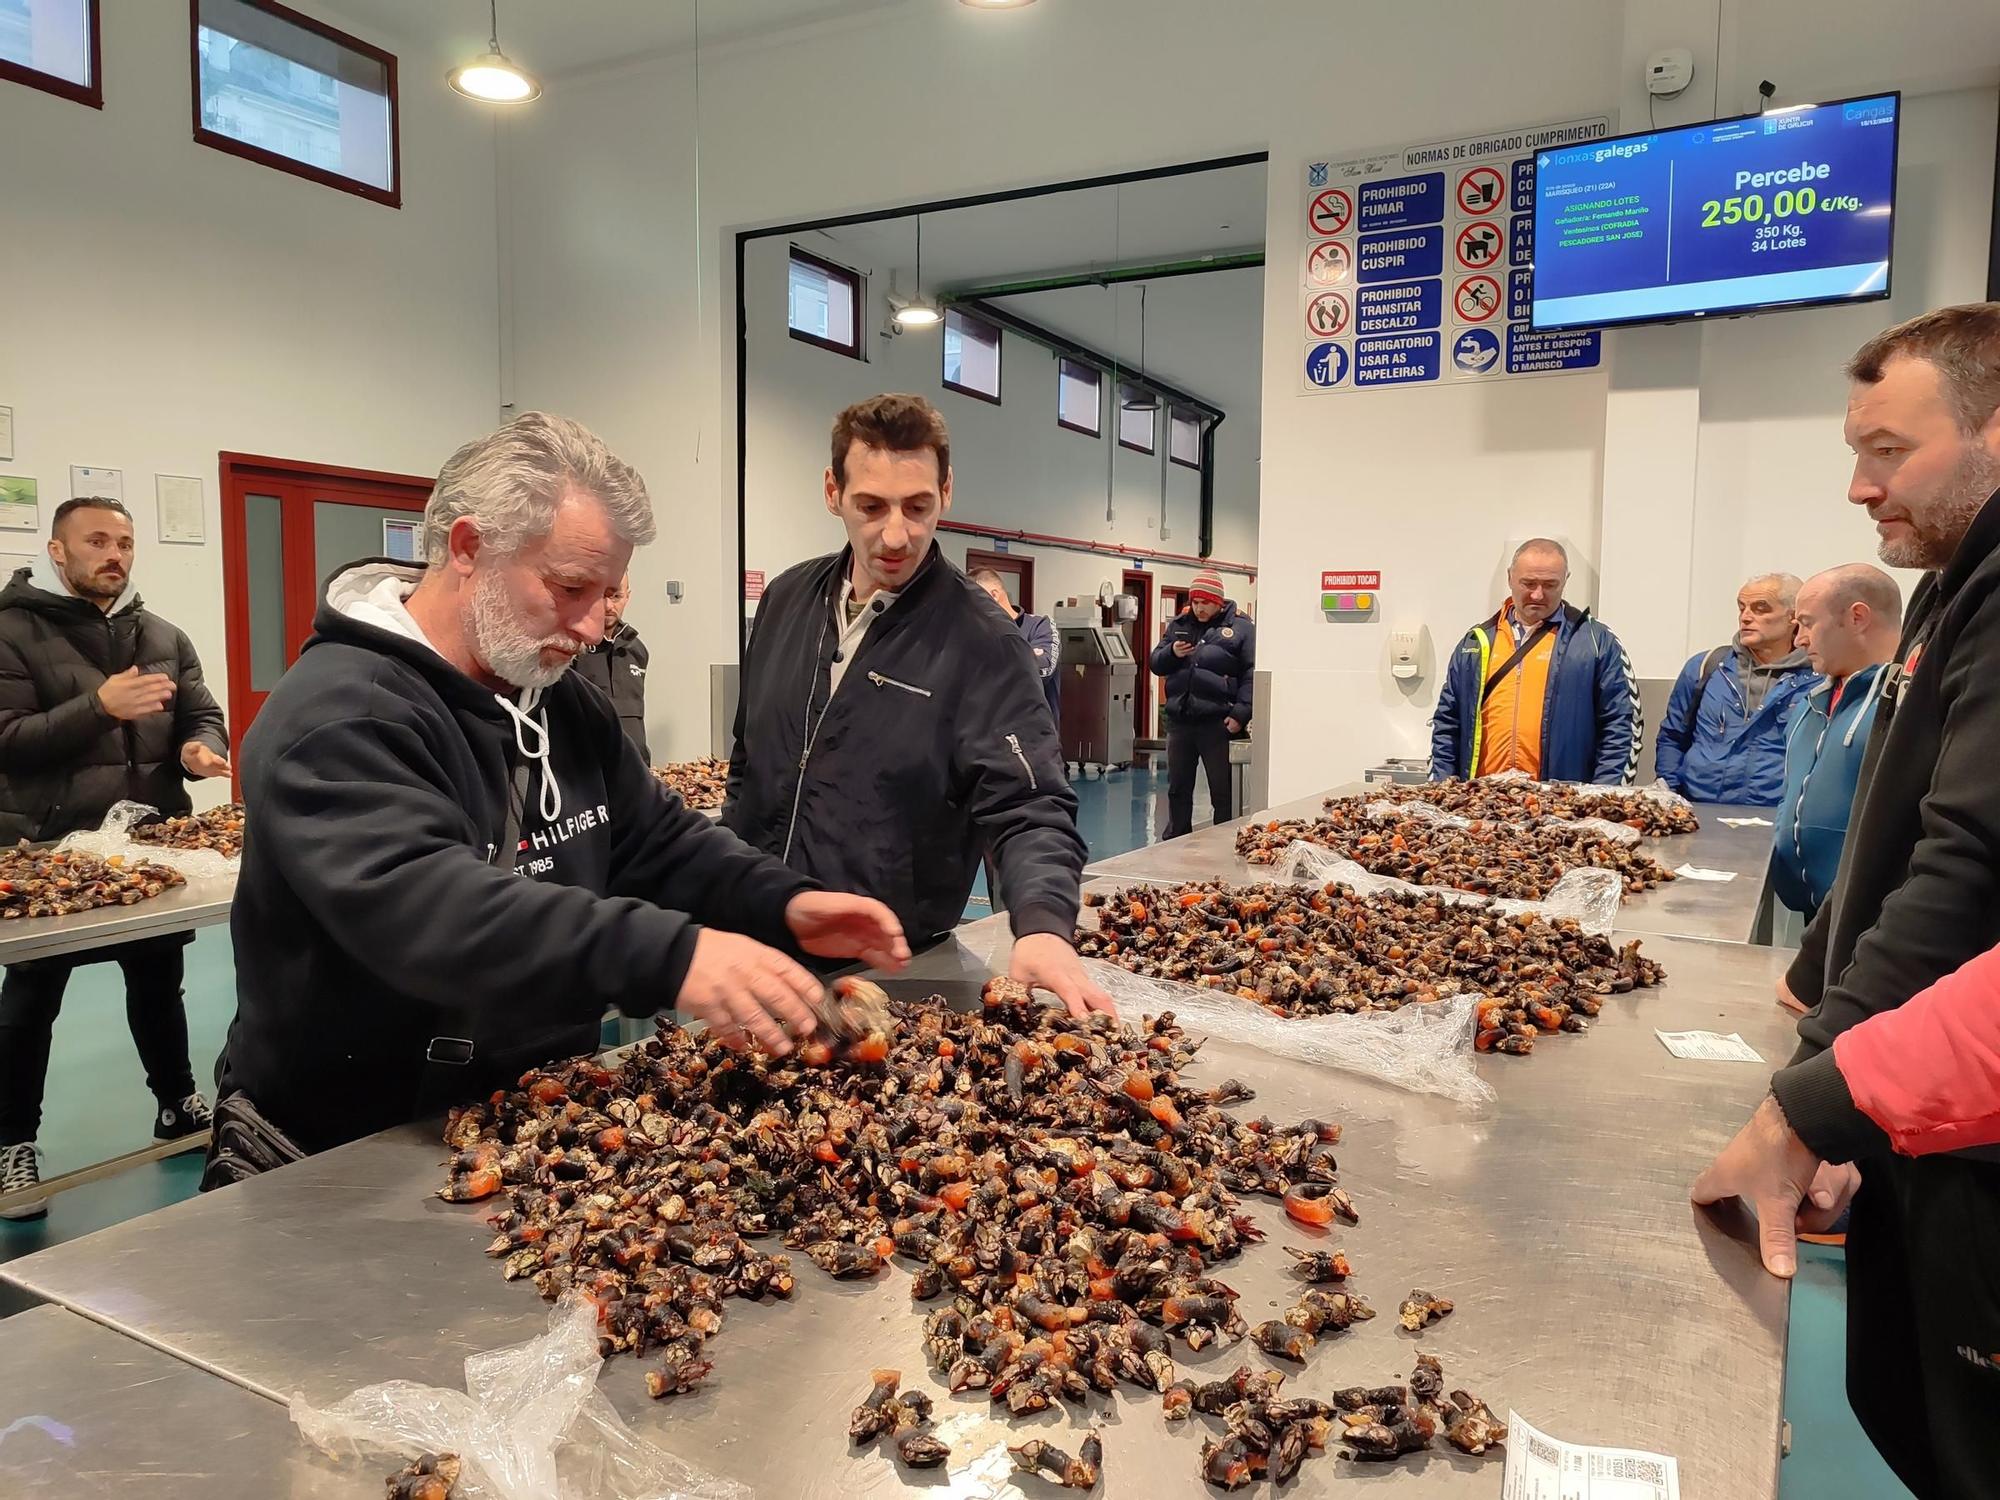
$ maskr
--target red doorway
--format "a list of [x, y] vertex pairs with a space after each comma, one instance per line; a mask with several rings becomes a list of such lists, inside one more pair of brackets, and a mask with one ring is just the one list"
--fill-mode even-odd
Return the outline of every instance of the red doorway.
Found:
[[[1159, 591], [1162, 629], [1187, 608], [1187, 590], [1186, 586], [1162, 585]], [[1162, 678], [1155, 694], [1148, 696], [1157, 699], [1163, 712], [1165, 697], [1165, 686]]]
[[1025, 612], [1033, 612], [1034, 580], [1034, 559], [1015, 554], [973, 549], [967, 549], [964, 570], [968, 575], [983, 569], [992, 571], [1001, 576], [1016, 606]]
[[390, 543], [415, 541], [405, 521], [417, 519], [431, 494], [431, 479], [226, 452], [220, 454], [226, 639], [229, 674], [229, 719], [232, 741], [239, 744], [269, 692], [308, 638], [324, 577], [336, 567], [358, 558], [402, 551]]
[[1134, 700], [1134, 740], [1143, 740], [1151, 737], [1153, 694], [1151, 684], [1150, 653], [1154, 640], [1154, 600], [1152, 576], [1143, 570], [1129, 569], [1122, 574], [1122, 592], [1136, 600], [1137, 616], [1130, 624], [1128, 641], [1137, 664]]

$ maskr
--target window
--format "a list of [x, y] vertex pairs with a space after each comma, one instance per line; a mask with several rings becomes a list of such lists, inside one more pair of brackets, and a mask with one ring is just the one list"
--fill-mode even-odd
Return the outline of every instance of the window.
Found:
[[1172, 462], [1185, 466], [1200, 469], [1202, 459], [1202, 421], [1196, 414], [1175, 407], [1171, 414], [1169, 446], [1169, 455]]
[[1000, 329], [973, 315], [954, 308], [947, 310], [944, 321], [943, 350], [943, 384], [946, 389], [999, 404], [1001, 399], [1001, 358], [1002, 338]]
[[1101, 375], [1097, 369], [1080, 361], [1063, 358], [1059, 362], [1059, 399], [1058, 422], [1062, 427], [1094, 437], [1101, 436]]
[[1119, 387], [1119, 404], [1118, 439], [1121, 446], [1150, 455], [1156, 451], [1155, 436], [1158, 411], [1158, 398], [1142, 387], [1121, 383]]
[[791, 337], [858, 359], [862, 358], [858, 313], [861, 300], [861, 276], [792, 246], [789, 269], [788, 320]]
[[395, 57], [269, 0], [194, 0], [196, 89], [194, 135], [197, 142], [394, 207], [401, 207]]
[[10, 80], [97, 108], [102, 108], [98, 0], [0, 0], [0, 79]]

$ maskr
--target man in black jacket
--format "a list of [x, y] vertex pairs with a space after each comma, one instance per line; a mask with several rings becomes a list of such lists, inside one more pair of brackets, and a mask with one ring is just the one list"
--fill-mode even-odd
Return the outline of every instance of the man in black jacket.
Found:
[[[223, 715], [204, 683], [197, 654], [184, 632], [146, 610], [131, 582], [135, 538], [129, 513], [118, 500], [85, 498], [58, 506], [45, 556], [16, 573], [0, 598], [0, 841], [47, 840], [98, 826], [114, 803], [131, 799], [172, 815], [191, 811], [185, 781], [231, 774]], [[81, 963], [116, 960], [125, 974], [127, 1020], [156, 1100], [155, 1137], [168, 1140], [207, 1127], [210, 1113], [192, 1078], [182, 985], [187, 932], [8, 967], [0, 991], [0, 1192], [27, 1189], [39, 1181], [34, 1149], [54, 1026], [72, 969]], [[0, 1218], [40, 1217], [45, 1203], [0, 1210]]]
[[244, 744], [246, 829], [243, 870], [232, 915], [239, 1003], [222, 1058], [211, 1182], [334, 1145], [479, 1095], [546, 1060], [594, 1050], [605, 1009], [646, 1017], [673, 1005], [740, 1047], [749, 1037], [777, 1055], [812, 1028], [817, 982], [773, 944], [894, 969], [909, 955], [893, 916], [877, 902], [824, 892], [684, 806], [656, 782], [604, 699], [568, 671], [577, 653], [603, 636], [603, 596], [655, 529], [644, 481], [580, 424], [534, 411], [459, 450], [442, 469], [425, 515], [426, 565], [358, 562], [332, 578], [304, 651], [266, 701]]
[[1220, 575], [1206, 570], [1191, 580], [1187, 609], [1171, 621], [1150, 654], [1150, 669], [1164, 682], [1169, 776], [1167, 840], [1183, 836], [1192, 830], [1195, 775], [1198, 763], [1206, 771], [1215, 824], [1227, 823], [1235, 816], [1229, 752], [1231, 738], [1244, 732], [1250, 720], [1253, 693], [1255, 632], [1252, 620], [1224, 596]]
[[933, 538], [952, 496], [948, 433], [942, 418], [921, 396], [883, 395], [844, 410], [834, 424], [824, 503], [847, 529], [847, 548], [787, 570], [767, 588], [744, 662], [723, 824], [752, 843], [834, 889], [869, 892], [893, 908], [914, 945], [946, 935], [960, 921], [984, 847], [998, 865], [1015, 939], [1009, 968], [1014, 978], [1057, 994], [1074, 1014], [1112, 1004], [1086, 976], [1072, 944], [1086, 847], [1075, 826], [1076, 805], [1028, 646], [1017, 628], [940, 552]]
[[1912, 1159], [1869, 1150], [1833, 1061], [1832, 1040], [1869, 1015], [1894, 1008], [2000, 940], [2000, 780], [1992, 772], [2000, 735], [2000, 302], [1939, 309], [1876, 336], [1851, 361], [1846, 437], [1857, 458], [1848, 496], [1875, 520], [1885, 563], [1928, 570], [1914, 594], [1867, 746], [1835, 889], [1807, 930], [1784, 987], [1805, 1008], [1798, 1054], [1773, 1080], [1773, 1093], [1791, 1127], [1830, 1164], [1816, 1177], [1801, 1228], [1822, 1229], [1853, 1197], [1848, 1242], [1848, 1396], [1864, 1428], [1906, 1485], [1920, 1497], [1991, 1495], [1994, 1471], [1984, 1435], [2000, 1393], [2000, 1157], [1985, 1150]]
[[622, 578], [605, 596], [605, 635], [600, 642], [583, 650], [576, 659], [576, 672], [609, 698], [626, 735], [650, 764], [645, 725], [645, 682], [650, 653], [636, 631], [623, 617], [630, 598], [630, 576]]

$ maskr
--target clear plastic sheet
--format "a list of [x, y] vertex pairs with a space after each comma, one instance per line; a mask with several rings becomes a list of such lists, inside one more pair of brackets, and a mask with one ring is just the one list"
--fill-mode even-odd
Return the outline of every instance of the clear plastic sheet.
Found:
[[1474, 1014], [1480, 995], [1469, 991], [1438, 1001], [1408, 1004], [1392, 1012], [1293, 1018], [1280, 1017], [1226, 991], [1140, 976], [1101, 960], [1085, 960], [1096, 982], [1115, 1000], [1124, 1016], [1170, 1012], [1190, 1030], [1218, 1040], [1252, 1046], [1271, 1054], [1354, 1073], [1410, 1092], [1434, 1094], [1468, 1105], [1490, 1102], [1496, 1094], [1475, 1069]]
[[547, 1333], [523, 1343], [466, 1358], [466, 1392], [397, 1381], [362, 1388], [324, 1409], [294, 1394], [289, 1415], [307, 1440], [334, 1457], [363, 1459], [379, 1454], [456, 1453], [465, 1463], [458, 1493], [467, 1500], [753, 1500], [747, 1487], [709, 1475], [634, 1435], [597, 1388], [599, 1356], [596, 1306], [571, 1292], [551, 1311]]
[[224, 877], [236, 874], [239, 862], [209, 849], [185, 850], [138, 842], [131, 837], [132, 827], [161, 817], [156, 807], [132, 801], [121, 801], [111, 806], [98, 829], [74, 831], [59, 842], [58, 850], [83, 852], [104, 859], [119, 857], [128, 862], [143, 860], [175, 869], [190, 879]]
[[[1399, 803], [1379, 801], [1366, 804], [1364, 811], [1370, 818], [1384, 822], [1406, 821], [1434, 823], [1442, 826], [1460, 828], [1471, 827], [1472, 820], [1448, 812], [1432, 804], [1421, 802]], [[1609, 841], [1623, 845], [1636, 845], [1641, 839], [1641, 832], [1627, 824], [1594, 818], [1569, 820], [1544, 816], [1529, 823], [1509, 826], [1555, 825], [1587, 830]]]
[[1452, 888], [1419, 886], [1371, 873], [1320, 845], [1296, 840], [1273, 868], [1273, 878], [1312, 885], [1343, 884], [1364, 895], [1387, 891], [1439, 899], [1458, 904], [1493, 906], [1511, 916], [1526, 914], [1553, 920], [1569, 918], [1593, 936], [1610, 934], [1623, 898], [1623, 877], [1615, 870], [1584, 866], [1565, 873], [1541, 901], [1505, 899]]

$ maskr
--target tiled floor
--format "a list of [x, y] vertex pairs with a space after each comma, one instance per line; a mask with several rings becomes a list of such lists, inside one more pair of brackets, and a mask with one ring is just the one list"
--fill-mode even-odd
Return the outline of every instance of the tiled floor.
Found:
[[[1793, 1451], [1782, 1467], [1783, 1500], [1906, 1500], [1907, 1493], [1886, 1470], [1852, 1420], [1843, 1393], [1845, 1272], [1839, 1253], [1807, 1248], [1793, 1296], [1785, 1405], [1793, 1428]], [[45, 1175], [65, 1171], [144, 1145], [150, 1136], [151, 1106], [123, 1019], [118, 970], [110, 964], [78, 970], [58, 1026], [44, 1129]], [[193, 1194], [200, 1158], [187, 1156], [139, 1169], [60, 1195], [44, 1221], [0, 1224], [0, 1261], [73, 1238]], [[1154, 841], [1163, 818], [1163, 777], [1139, 770], [1079, 782], [1080, 826], [1095, 861]], [[212, 928], [199, 934], [188, 956], [188, 1009], [197, 1077], [206, 1090], [233, 1004], [233, 971], [226, 929]], [[983, 885], [976, 890], [967, 917], [987, 915]], [[1196, 825], [1209, 821], [1205, 791], [1197, 788]], [[0, 1317], [19, 1309], [19, 1301], [0, 1288]]]

